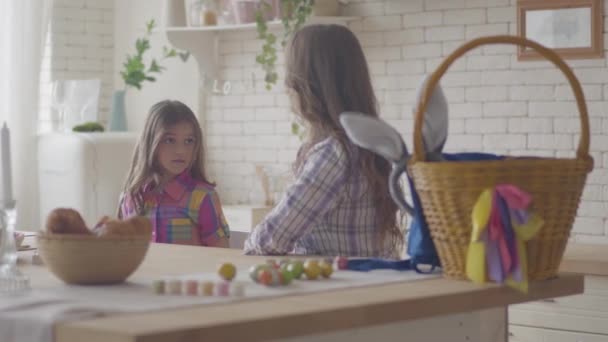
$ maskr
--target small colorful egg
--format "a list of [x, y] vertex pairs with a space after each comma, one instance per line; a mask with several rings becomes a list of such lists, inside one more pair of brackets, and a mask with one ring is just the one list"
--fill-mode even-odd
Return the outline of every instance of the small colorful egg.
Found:
[[214, 283], [209, 281], [204, 281], [206, 282], [201, 282], [199, 285], [199, 293], [204, 296], [213, 296], [214, 290]]
[[224, 263], [220, 265], [218, 269], [218, 273], [222, 279], [227, 280], [225, 281], [230, 281], [235, 277], [236, 273], [236, 268], [234, 264], [230, 263]]
[[215, 294], [219, 296], [228, 296], [229, 294], [230, 284], [231, 283], [222, 281], [217, 283], [216, 282], [215, 290]]
[[165, 293], [165, 281], [163, 280], [155, 280], [152, 285], [154, 293], [157, 294], [161, 294], [161, 295]]
[[258, 273], [258, 275], [257, 282], [263, 285], [269, 286], [272, 285], [273, 279], [272, 273], [271, 272], [271, 268], [262, 268]]
[[260, 264], [258, 265], [254, 265], [249, 268], [249, 275], [251, 279], [255, 282], [258, 282], [259, 276], [259, 272], [264, 269], [269, 269], [269, 265], [265, 264]]
[[300, 279], [302, 274], [304, 270], [304, 267], [302, 262], [298, 260], [291, 262], [287, 267], [287, 270], [292, 273], [293, 277], [293, 279]]
[[185, 283], [185, 291], [187, 295], [197, 295], [198, 287], [198, 282], [195, 280], [187, 280]]
[[172, 279], [174, 280], [169, 280], [167, 286], [168, 284], [168, 291], [171, 295], [172, 294], [178, 295], [182, 293], [182, 284], [181, 280], [177, 279]]
[[333, 271], [333, 267], [332, 264], [326, 261], [321, 261], [319, 264], [319, 266], [321, 270], [321, 274], [324, 278], [328, 278], [332, 275]]
[[230, 289], [230, 294], [235, 297], [243, 297], [245, 294], [244, 286], [242, 283], [234, 282], [236, 283], [232, 283]]
[[304, 273], [309, 280], [314, 280], [318, 278], [318, 277], [321, 273], [321, 269], [317, 260], [307, 260], [304, 264]]
[[271, 268], [270, 271], [272, 278], [271, 285], [274, 286], [278, 286], [282, 284], [281, 279], [280, 270], [279, 270], [275, 268]]
[[343, 256], [338, 256], [337, 258], [336, 256], [335, 262], [338, 270], [346, 270], [348, 267], [348, 258], [347, 258]]
[[280, 269], [280, 276], [281, 284], [284, 285], [288, 285], [292, 282], [293, 278], [293, 274], [286, 269], [282, 269], [281, 271]]

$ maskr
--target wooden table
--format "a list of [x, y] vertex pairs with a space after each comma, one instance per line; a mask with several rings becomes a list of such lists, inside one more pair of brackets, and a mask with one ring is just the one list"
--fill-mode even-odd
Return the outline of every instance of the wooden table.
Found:
[[[583, 275], [563, 274], [558, 279], [532, 283], [528, 294], [524, 295], [508, 288], [494, 285], [478, 286], [468, 282], [443, 279], [435, 279], [319, 293], [253, 300], [236, 303], [198, 306], [177, 310], [132, 314], [58, 324], [56, 331], [57, 342], [110, 342], [227, 341], [280, 339], [290, 341], [362, 341], [380, 337], [384, 340], [398, 339], [433, 341], [461, 340], [476, 341], [506, 341], [506, 307], [511, 304], [582, 293], [583, 287]], [[267, 258], [244, 256], [237, 250], [153, 244], [145, 260], [131, 279], [214, 270], [221, 261], [231, 261], [239, 267], [247, 267]], [[25, 264], [21, 267], [31, 278], [33, 288], [60, 284], [44, 267]]]

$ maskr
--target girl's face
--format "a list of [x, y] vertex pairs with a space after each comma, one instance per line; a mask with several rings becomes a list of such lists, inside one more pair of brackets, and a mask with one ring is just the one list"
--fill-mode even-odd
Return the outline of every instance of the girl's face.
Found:
[[163, 135], [157, 148], [156, 160], [162, 169], [161, 171], [164, 178], [167, 179], [173, 178], [189, 168], [192, 164], [195, 153], [195, 148], [196, 144], [193, 124], [186, 122], [180, 122], [164, 131]]

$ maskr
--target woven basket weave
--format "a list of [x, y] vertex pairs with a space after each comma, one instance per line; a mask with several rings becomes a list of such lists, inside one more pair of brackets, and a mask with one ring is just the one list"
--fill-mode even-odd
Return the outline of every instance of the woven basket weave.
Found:
[[[527, 243], [528, 261], [528, 275], [530, 280], [543, 280], [556, 276], [576, 214], [587, 175], [593, 168], [593, 160], [589, 154], [590, 135], [587, 110], [581, 86], [572, 71], [556, 53], [534, 42], [514, 36], [491, 36], [476, 39], [464, 44], [445, 59], [429, 79], [416, 112], [414, 135], [414, 153], [408, 166], [408, 171], [412, 178], [421, 201], [424, 213], [441, 262], [444, 276], [457, 279], [465, 279], [466, 250], [470, 241], [472, 226], [471, 214], [474, 204], [483, 190], [499, 184], [513, 184], [532, 195], [534, 212], [544, 219], [545, 223], [536, 237]], [[535, 50], [559, 68], [565, 75], [574, 92], [580, 116], [581, 132], [575, 159], [559, 158], [510, 158], [499, 161], [426, 162], [422, 138], [422, 128], [426, 106], [432, 92], [442, 76], [454, 61], [468, 51], [481, 45], [503, 43], [524, 46]]]
[[42, 233], [37, 236], [37, 245], [41, 258], [52, 273], [65, 282], [71, 284], [91, 285], [121, 283], [136, 270], [143, 260], [150, 244], [150, 235], [127, 237], [99, 237], [91, 235], [53, 234], [46, 234]]

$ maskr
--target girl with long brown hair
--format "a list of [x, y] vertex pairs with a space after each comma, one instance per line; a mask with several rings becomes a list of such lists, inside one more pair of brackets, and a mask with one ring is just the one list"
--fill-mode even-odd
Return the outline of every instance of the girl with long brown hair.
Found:
[[296, 32], [287, 51], [287, 70], [285, 84], [288, 91], [294, 112], [306, 128], [307, 136], [298, 153], [294, 166], [296, 180], [287, 190], [281, 201], [253, 231], [245, 244], [245, 253], [250, 254], [284, 254], [288, 253], [325, 255], [398, 257], [402, 237], [397, 218], [397, 207], [390, 197], [388, 187], [389, 164], [384, 159], [354, 145], [348, 139], [339, 121], [339, 115], [346, 111], [360, 112], [374, 117], [378, 116], [377, 103], [372, 87], [366, 60], [359, 42], [352, 32], [345, 27], [336, 25], [310, 25]]
[[153, 225], [153, 242], [224, 247], [228, 247], [229, 229], [223, 214], [218, 194], [215, 190], [215, 185], [208, 180], [203, 163], [204, 153], [201, 128], [192, 110], [179, 101], [164, 100], [153, 105], [148, 116], [142, 133], [136, 146], [130, 170], [119, 202], [118, 217], [125, 218], [138, 215], [148, 217]]

